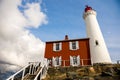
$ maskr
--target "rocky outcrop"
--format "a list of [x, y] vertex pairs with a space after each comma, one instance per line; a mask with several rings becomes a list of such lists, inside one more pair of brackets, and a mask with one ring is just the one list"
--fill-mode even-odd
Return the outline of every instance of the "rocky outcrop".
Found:
[[49, 68], [48, 73], [46, 79], [43, 80], [120, 80], [120, 64], [97, 64], [92, 66], [88, 66], [72, 67], [61, 67], [53, 68]]

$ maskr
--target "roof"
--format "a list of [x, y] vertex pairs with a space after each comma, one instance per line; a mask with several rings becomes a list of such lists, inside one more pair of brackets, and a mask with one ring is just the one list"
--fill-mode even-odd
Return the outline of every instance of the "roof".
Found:
[[78, 41], [83, 40], [89, 40], [89, 38], [77, 38], [79, 39], [74, 39], [62, 40], [50, 41], [46, 41], [46, 43], [50, 43], [59, 42], [65, 42], [72, 41], [76, 41], [80, 40]]

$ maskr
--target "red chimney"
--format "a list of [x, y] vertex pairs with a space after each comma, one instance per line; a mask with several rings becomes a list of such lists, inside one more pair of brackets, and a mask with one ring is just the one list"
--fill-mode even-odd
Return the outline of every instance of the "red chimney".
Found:
[[65, 35], [65, 40], [68, 40], [68, 35]]

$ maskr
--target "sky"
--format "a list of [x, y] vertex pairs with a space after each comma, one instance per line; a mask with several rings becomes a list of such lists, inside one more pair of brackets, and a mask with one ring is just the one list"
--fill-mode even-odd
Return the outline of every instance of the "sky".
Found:
[[43, 12], [42, 13], [41, 6], [41, 1], [36, 2], [34, 1], [30, 2], [32, 1], [12, 0], [0, 0], [0, 71], [5, 72], [5, 71], [14, 70], [18, 70], [18, 68], [20, 68], [28, 64], [28, 62], [38, 61], [42, 61], [44, 56], [44, 51], [45, 43], [35, 36], [34, 35], [34, 34], [30, 32], [29, 28], [37, 28], [42, 25], [48, 23], [47, 19], [47, 15]]
[[1, 64], [0, 69], [3, 70], [3, 69], [12, 70], [25, 65], [30, 61], [40, 61], [42, 60], [44, 55], [45, 43], [46, 41], [63, 40], [65, 35], [68, 35], [70, 40], [71, 39], [82, 38], [86, 38], [86, 29], [85, 22], [83, 18], [83, 13], [86, 5], [88, 5], [92, 7], [97, 13], [97, 19], [104, 37], [109, 52], [112, 60], [113, 62], [120, 59], [120, 44], [119, 46], [120, 40], [120, 36], [119, 38], [120, 30], [120, 14], [119, 16], [120, 10], [119, 11], [120, 5], [120, 0], [68, 0], [0, 0], [0, 66]]
[[83, 14], [85, 7], [85, 5], [89, 5], [90, 6], [95, 10], [96, 10], [97, 14], [97, 19], [99, 24], [104, 38], [110, 55], [113, 62], [116, 62], [116, 60], [120, 60], [120, 44], [119, 46], [120, 40], [120, 35], [119, 37], [120, 31], [120, 0], [83, 0], [43, 0], [42, 5], [43, 10], [47, 16], [48, 20], [48, 24], [47, 25], [43, 25], [40, 27], [36, 29], [30, 29], [31, 33], [33, 33], [35, 36], [40, 38], [43, 42], [50, 41], [59, 40], [63, 40], [65, 35], [68, 35], [69, 37], [69, 39], [84, 38], [86, 38], [86, 27], [85, 22], [83, 18]]

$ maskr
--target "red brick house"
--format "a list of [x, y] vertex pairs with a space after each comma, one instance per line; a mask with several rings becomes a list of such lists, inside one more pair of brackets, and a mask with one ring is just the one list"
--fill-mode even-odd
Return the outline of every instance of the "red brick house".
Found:
[[90, 52], [89, 42], [89, 38], [79, 39], [68, 39], [68, 37], [66, 34], [65, 39], [66, 40], [52, 41], [46, 42], [45, 53], [44, 57], [48, 59], [46, 60], [48, 60], [50, 64], [48, 65], [56, 67], [59, 66], [80, 66], [87, 65], [91, 65]]

